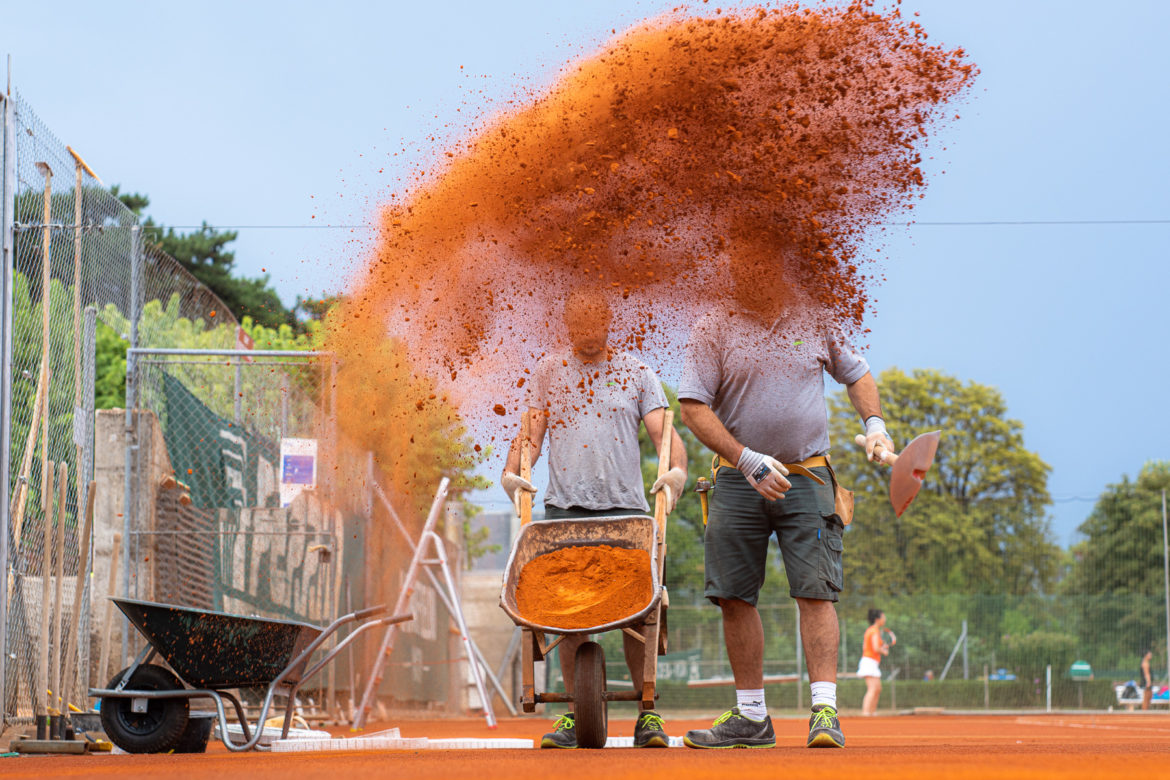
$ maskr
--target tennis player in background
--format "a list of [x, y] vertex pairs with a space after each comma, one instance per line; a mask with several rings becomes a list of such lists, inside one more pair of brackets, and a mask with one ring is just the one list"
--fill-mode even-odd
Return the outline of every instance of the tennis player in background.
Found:
[[[857, 675], [866, 680], [867, 689], [863, 701], [863, 716], [875, 715], [881, 691], [881, 678], [880, 665], [881, 657], [889, 654], [889, 648], [896, 643], [896, 638], [892, 631], [885, 628], [886, 617], [883, 611], [872, 607], [868, 613], [869, 626], [865, 632], [863, 642], [863, 652], [860, 660]], [[883, 631], [889, 635], [889, 644], [883, 638]]]

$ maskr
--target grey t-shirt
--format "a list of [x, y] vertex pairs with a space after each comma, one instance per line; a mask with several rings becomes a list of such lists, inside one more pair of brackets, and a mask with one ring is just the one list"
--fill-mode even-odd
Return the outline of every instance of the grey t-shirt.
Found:
[[690, 334], [678, 396], [708, 404], [731, 434], [743, 445], [788, 464], [829, 452], [828, 417], [824, 394], [824, 372], [846, 386], [858, 380], [870, 370], [867, 362], [839, 332], [799, 314], [780, 318], [769, 327], [752, 316], [711, 311], [701, 318]]
[[608, 361], [585, 364], [569, 351], [543, 358], [537, 366], [529, 400], [529, 406], [548, 412], [549, 482], [544, 503], [563, 508], [575, 506], [593, 510], [617, 508], [649, 510], [642, 479], [638, 432], [642, 418], [651, 411], [668, 406], [660, 381], [651, 369], [628, 353], [615, 352]]

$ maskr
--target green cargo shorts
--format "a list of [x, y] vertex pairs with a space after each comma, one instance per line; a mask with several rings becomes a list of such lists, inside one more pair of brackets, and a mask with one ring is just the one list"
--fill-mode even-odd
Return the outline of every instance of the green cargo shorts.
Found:
[[792, 486], [783, 499], [770, 502], [758, 493], [737, 469], [720, 466], [710, 501], [708, 523], [705, 530], [705, 595], [715, 603], [720, 599], [737, 599], [755, 605], [764, 580], [769, 541], [773, 532], [777, 536], [792, 597], [836, 602], [843, 587], [843, 524], [836, 514], [832, 478], [827, 468], [819, 467], [810, 470], [826, 482], [822, 485], [802, 475], [788, 476]]

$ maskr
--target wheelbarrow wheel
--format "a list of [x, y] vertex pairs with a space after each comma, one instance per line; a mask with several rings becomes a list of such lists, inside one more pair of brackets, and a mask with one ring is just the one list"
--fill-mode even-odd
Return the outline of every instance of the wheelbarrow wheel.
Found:
[[[101, 701], [101, 723], [111, 742], [129, 753], [162, 753], [174, 749], [182, 738], [189, 719], [189, 700], [184, 697], [165, 699], [148, 699], [146, 713], [134, 713], [132, 707], [132, 699], [107, 697]], [[127, 689], [156, 691], [183, 690], [184, 686], [178, 678], [165, 668], [155, 665], [141, 665], [126, 684]], [[126, 670], [122, 670], [110, 681], [108, 688], [113, 689], [117, 686]]]
[[574, 701], [578, 747], [595, 749], [604, 748], [607, 740], [607, 713], [605, 661], [603, 648], [597, 642], [586, 642], [579, 647], [575, 659], [575, 690]]

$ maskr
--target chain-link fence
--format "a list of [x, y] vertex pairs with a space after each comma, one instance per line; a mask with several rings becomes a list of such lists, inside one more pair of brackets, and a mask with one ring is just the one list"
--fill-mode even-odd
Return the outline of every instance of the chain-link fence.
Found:
[[[331, 355], [313, 352], [142, 348], [130, 350], [126, 396], [136, 411], [129, 417], [125, 453], [127, 479], [123, 535], [129, 541], [118, 564], [124, 574], [120, 588], [131, 597], [200, 608], [326, 624], [336, 616], [373, 603], [394, 603], [411, 556], [409, 544], [397, 535], [389, 518], [374, 512], [371, 458], [334, 452], [336, 366]], [[447, 614], [434, 590], [420, 581], [410, 603], [416, 619], [404, 627], [378, 692], [404, 706], [462, 706], [451, 698], [452, 657]], [[353, 697], [373, 663], [374, 639], [332, 664], [307, 693], [322, 715], [350, 717]], [[141, 641], [130, 634], [121, 655], [131, 657]], [[366, 560], [377, 560], [377, 574], [367, 577]]]
[[[331, 451], [324, 443], [335, 441], [335, 365], [327, 356], [304, 352], [267, 352], [238, 349], [250, 341], [222, 300], [152, 242], [153, 232], [97, 179], [81, 158], [52, 135], [21, 96], [3, 97], [3, 359], [0, 469], [7, 471], [0, 497], [7, 534], [0, 534], [0, 568], [8, 581], [0, 609], [0, 687], [4, 723], [23, 723], [63, 700], [84, 704], [86, 687], [105, 684], [141, 642], [105, 597], [123, 595], [203, 608], [324, 623], [342, 612], [394, 599], [410, 553], [387, 523], [380, 523], [371, 492], [375, 470], [369, 453]], [[445, 627], [449, 618], [426, 586], [417, 588], [412, 608], [426, 619], [406, 627], [381, 694], [410, 706], [462, 706], [448, 682], [456, 667]], [[378, 648], [367, 641], [330, 669], [313, 696], [339, 711], [343, 688], [351, 697]], [[86, 489], [96, 484], [92, 526], [85, 524]], [[375, 576], [366, 578], [367, 560], [376, 560]]]
[[3, 96], [4, 124], [2, 155], [3, 187], [3, 389], [0, 468], [7, 472], [0, 498], [7, 534], [0, 534], [0, 560], [6, 579], [5, 597], [0, 605], [0, 637], [4, 641], [0, 673], [4, 719], [24, 721], [63, 698], [80, 703], [90, 679], [92, 589], [105, 583], [85, 572], [109, 541], [84, 522], [87, 486], [95, 476], [95, 409], [103, 387], [119, 387], [126, 345], [167, 342], [184, 323], [187, 330], [214, 311], [232, 340], [237, 324], [229, 311], [179, 263], [151, 246], [136, 215], [103, 186], [79, 155], [56, 138], [19, 95]]

